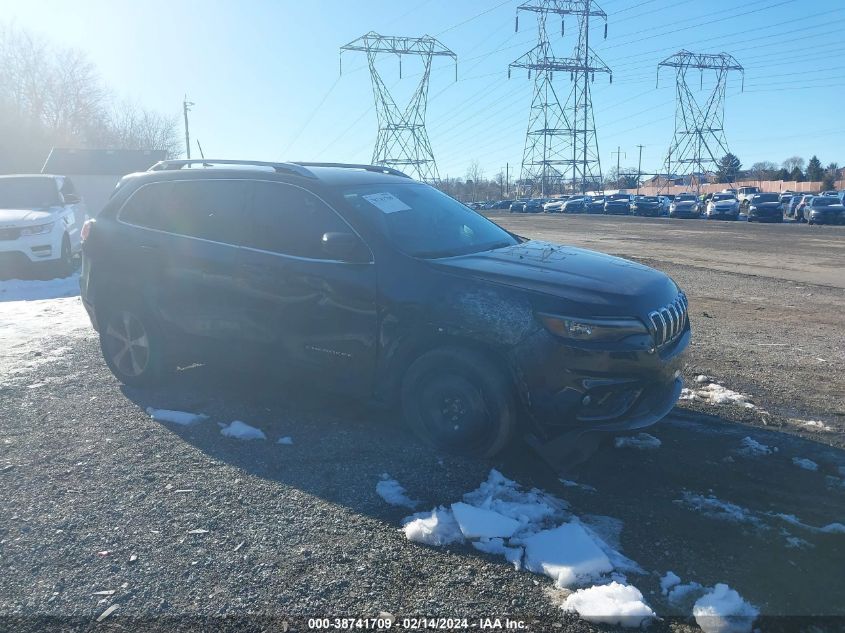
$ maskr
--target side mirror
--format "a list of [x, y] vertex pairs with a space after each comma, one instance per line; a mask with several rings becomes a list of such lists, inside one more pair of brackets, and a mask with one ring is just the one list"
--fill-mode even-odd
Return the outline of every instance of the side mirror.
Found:
[[321, 241], [323, 254], [329, 259], [353, 263], [364, 263], [370, 261], [370, 255], [367, 248], [357, 235], [352, 233], [338, 232], [328, 232], [323, 234]]

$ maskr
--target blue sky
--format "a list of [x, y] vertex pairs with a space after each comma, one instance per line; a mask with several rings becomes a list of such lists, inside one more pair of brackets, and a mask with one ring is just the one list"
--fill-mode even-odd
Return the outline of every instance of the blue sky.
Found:
[[[61, 44], [85, 49], [114, 93], [166, 113], [180, 113], [183, 94], [196, 103], [191, 116], [192, 135], [201, 141], [207, 157], [370, 162], [377, 126], [364, 54], [344, 53], [342, 77], [339, 73], [339, 47], [371, 30], [388, 35], [434, 35], [458, 55], [459, 81], [448, 59], [434, 60], [426, 125], [441, 175], [464, 176], [470, 161], [478, 160], [490, 178], [509, 163], [513, 175], [521, 161], [533, 85], [521, 71], [507, 77], [507, 65], [536, 44], [536, 22], [528, 13], [521, 16], [519, 33], [514, 32], [515, 7], [523, 0], [308, 1], [268, 0], [84, 0], [0, 0], [1, 16]], [[598, 3], [608, 14], [608, 40], [603, 40], [600, 24], [590, 34], [594, 49], [614, 72], [613, 85], [597, 75], [592, 92], [603, 172], [615, 165], [617, 145], [626, 153], [621, 166], [637, 166], [637, 145], [643, 144], [643, 171], [659, 169], [672, 137], [674, 116], [674, 77], [665, 69], [656, 88], [657, 62], [684, 47], [695, 52], [731, 52], [746, 68], [744, 93], [739, 76], [730, 78], [725, 119], [728, 144], [746, 167], [757, 161], [817, 154], [823, 162], [845, 164], [845, 55], [845, 4], [840, 0], [607, 0]], [[379, 68], [399, 99], [412, 92], [419, 67], [411, 58], [403, 63], [404, 79], [399, 82], [396, 58], [385, 57]], [[574, 46], [575, 23], [568, 22], [566, 37], [552, 39], [556, 54], [568, 57]], [[568, 93], [568, 76], [559, 80]]]

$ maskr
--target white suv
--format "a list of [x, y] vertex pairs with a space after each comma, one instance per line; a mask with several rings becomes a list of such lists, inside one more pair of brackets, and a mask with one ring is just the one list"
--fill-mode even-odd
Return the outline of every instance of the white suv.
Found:
[[63, 276], [71, 273], [74, 257], [81, 249], [80, 231], [87, 217], [87, 208], [68, 177], [54, 175], [12, 175], [0, 177], [0, 274], [17, 267], [44, 262], [53, 268], [54, 273]]

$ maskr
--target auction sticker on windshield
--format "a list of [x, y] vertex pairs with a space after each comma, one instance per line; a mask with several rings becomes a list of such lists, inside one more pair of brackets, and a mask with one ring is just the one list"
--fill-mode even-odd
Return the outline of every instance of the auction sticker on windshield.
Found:
[[364, 195], [362, 197], [384, 213], [392, 213], [412, 209], [399, 199], [387, 192]]

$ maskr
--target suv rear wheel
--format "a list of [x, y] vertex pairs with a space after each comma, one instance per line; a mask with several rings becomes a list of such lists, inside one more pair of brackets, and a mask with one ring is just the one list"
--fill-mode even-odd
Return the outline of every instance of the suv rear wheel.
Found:
[[448, 452], [480, 457], [491, 457], [503, 449], [511, 437], [515, 424], [517, 409], [512, 387], [504, 374], [482, 354], [469, 349], [441, 348], [426, 352], [408, 368], [402, 384], [402, 403], [405, 419], [417, 436], [436, 449]]
[[163, 347], [161, 337], [155, 324], [145, 311], [130, 304], [125, 304], [106, 309], [100, 333], [100, 344], [105, 361], [114, 375], [125, 384], [133, 386], [147, 386], [156, 383], [161, 377], [163, 365]]

